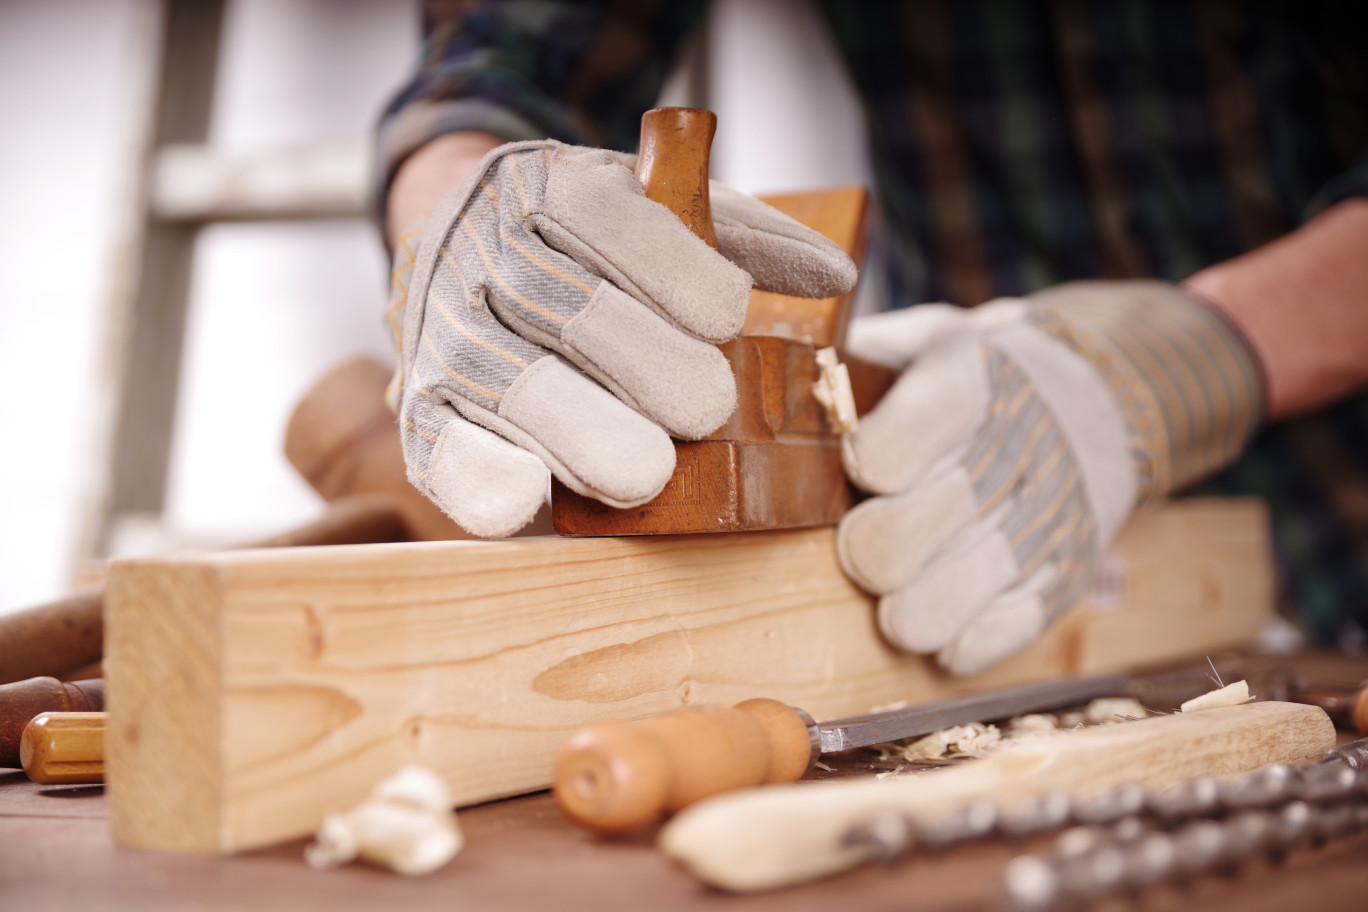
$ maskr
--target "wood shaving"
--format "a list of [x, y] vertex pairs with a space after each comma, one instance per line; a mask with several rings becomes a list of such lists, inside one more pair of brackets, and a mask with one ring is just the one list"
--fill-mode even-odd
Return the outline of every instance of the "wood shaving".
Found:
[[1052, 714], [1042, 713], [1033, 713], [1012, 718], [1007, 724], [1007, 738], [1017, 739], [1055, 733], [1059, 726], [1059, 719]]
[[1085, 727], [1087, 724], [1086, 711], [1073, 711], [1064, 713], [1059, 716], [1059, 728], [1062, 730], [1071, 730]]
[[[1048, 713], [1035, 713], [1014, 717], [1005, 724], [1005, 734], [994, 725], [976, 722], [944, 729], [910, 742], [894, 742], [876, 746], [881, 761], [897, 760], [912, 763], [924, 763], [980, 755], [1023, 740], [1049, 736], [1060, 731], [1145, 718], [1149, 714], [1140, 702], [1132, 698], [1099, 698], [1092, 701], [1082, 710], [1056, 715]], [[888, 708], [901, 708], [897, 703]]]
[[1001, 733], [996, 726], [976, 722], [965, 725], [955, 726], [929, 734], [901, 748], [898, 754], [903, 760], [910, 761], [939, 759], [949, 756], [970, 755], [992, 750], [1001, 742]]
[[433, 771], [417, 766], [408, 766], [377, 785], [369, 798], [347, 812], [327, 815], [305, 853], [305, 860], [312, 867], [320, 869], [332, 868], [358, 858], [406, 875], [426, 874], [447, 864], [464, 846], [464, 838], [456, 819], [445, 782]]
[[1242, 704], [1250, 701], [1251, 697], [1246, 680], [1240, 680], [1187, 701], [1180, 706], [1179, 711], [1185, 713]]
[[1146, 710], [1138, 700], [1128, 697], [1100, 698], [1092, 700], [1084, 711], [1085, 722], [1090, 725], [1111, 724], [1143, 718], [1148, 715]]
[[816, 352], [816, 359], [820, 372], [819, 378], [813, 386], [813, 395], [824, 408], [828, 422], [835, 431], [842, 434], [853, 434], [859, 426], [855, 402], [847, 368], [839, 361], [835, 348], [827, 347]]

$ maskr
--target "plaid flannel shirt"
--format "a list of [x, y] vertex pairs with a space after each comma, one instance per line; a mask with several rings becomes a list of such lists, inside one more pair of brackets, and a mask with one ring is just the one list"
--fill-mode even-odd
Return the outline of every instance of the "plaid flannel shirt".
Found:
[[[863, 103], [882, 222], [875, 260], [886, 264], [890, 308], [943, 299], [970, 306], [997, 296], [1024, 295], [1067, 280], [1147, 277], [1176, 280], [1284, 234], [1330, 203], [1368, 192], [1368, 10], [1357, 4], [1150, 0], [931, 0], [921, 2], [818, 0]], [[681, 39], [703, 20], [705, 0], [431, 0], [424, 4], [425, 50], [417, 72], [384, 113], [379, 132], [380, 192], [406, 155], [441, 133], [475, 128], [513, 140], [545, 137], [629, 150], [636, 144], [640, 113], [653, 105]], [[1313, 638], [1330, 642], [1344, 633], [1346, 621], [1368, 629], [1368, 394], [1310, 417], [1264, 430], [1240, 461], [1206, 484], [1206, 490], [1263, 496], [1273, 511], [1277, 552], [1289, 602]]]

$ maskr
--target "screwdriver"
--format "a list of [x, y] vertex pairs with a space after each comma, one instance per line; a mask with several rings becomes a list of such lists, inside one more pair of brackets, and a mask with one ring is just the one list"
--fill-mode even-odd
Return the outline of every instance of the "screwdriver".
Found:
[[732, 707], [687, 707], [632, 723], [591, 725], [574, 734], [559, 755], [553, 776], [553, 794], [561, 810], [575, 823], [602, 834], [626, 832], [711, 795], [737, 788], [798, 780], [820, 756], [928, 734], [950, 726], [1055, 709], [1127, 692], [1130, 676], [1099, 676], [1059, 680], [931, 702], [912, 707], [845, 718], [818, 724], [805, 711], [768, 698], [749, 699]]

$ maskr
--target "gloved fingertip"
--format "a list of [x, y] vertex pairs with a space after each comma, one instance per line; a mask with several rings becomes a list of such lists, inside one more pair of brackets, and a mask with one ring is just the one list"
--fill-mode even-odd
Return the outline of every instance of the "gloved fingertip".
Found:
[[699, 439], [718, 429], [734, 412], [737, 402], [736, 382], [728, 360], [717, 347], [685, 334], [648, 308], [608, 282], [601, 282], [586, 308], [565, 327], [561, 337], [572, 355], [643, 413], [674, 435], [686, 439]]
[[1046, 626], [1044, 610], [1039, 595], [1026, 593], [1019, 596], [999, 598], [937, 655], [938, 663], [949, 673], [959, 676], [974, 675], [1003, 661], [1037, 640]]
[[499, 414], [533, 441], [559, 479], [573, 490], [617, 508], [636, 506], [655, 498], [671, 478], [675, 464], [675, 449], [667, 432], [559, 358], [546, 357], [530, 366], [503, 398]]
[[544, 502], [550, 481], [550, 472], [542, 461], [530, 453], [484, 429], [459, 419], [448, 423], [438, 437], [426, 475], [425, 484], [433, 499], [451, 519], [471, 534], [483, 538], [500, 538], [512, 535], [530, 523]]

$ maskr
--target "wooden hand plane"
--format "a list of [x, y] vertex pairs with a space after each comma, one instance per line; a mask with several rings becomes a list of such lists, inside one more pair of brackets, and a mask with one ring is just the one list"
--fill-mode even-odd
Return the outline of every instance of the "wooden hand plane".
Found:
[[[617, 510], [553, 482], [552, 517], [557, 533], [574, 536], [726, 532], [834, 525], [855, 500], [841, 464], [840, 437], [812, 390], [820, 375], [816, 351], [842, 345], [855, 292], [819, 301], [755, 290], [741, 336], [721, 345], [737, 379], [739, 406], [724, 426], [702, 441], [676, 441], [676, 470], [659, 497], [639, 507]], [[708, 110], [665, 107], [644, 114], [636, 175], [648, 197], [667, 206], [704, 241], [716, 248], [708, 189], [708, 160], [717, 117]], [[766, 202], [835, 241], [859, 264], [866, 247], [868, 201], [864, 188], [839, 189], [762, 198]], [[849, 373], [857, 414], [871, 407], [896, 378], [888, 368], [839, 354]]]

